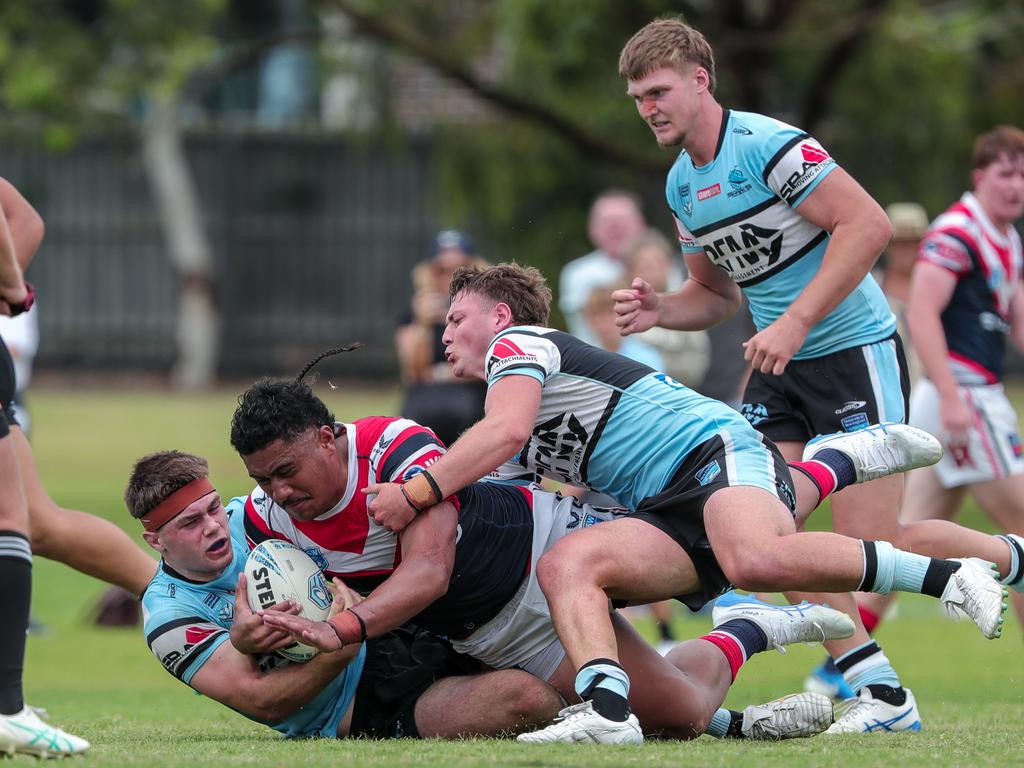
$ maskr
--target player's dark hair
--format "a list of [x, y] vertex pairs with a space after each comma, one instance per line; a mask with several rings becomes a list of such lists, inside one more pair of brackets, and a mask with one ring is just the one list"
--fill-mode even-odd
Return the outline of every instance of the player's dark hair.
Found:
[[973, 169], [984, 169], [997, 160], [1001, 155], [1006, 155], [1013, 159], [1024, 155], [1024, 131], [1013, 126], [1001, 125], [990, 131], [979, 136], [975, 141], [972, 154]]
[[640, 80], [658, 68], [665, 67], [682, 71], [685, 64], [695, 64], [702, 67], [708, 72], [709, 80], [708, 91], [714, 94], [716, 83], [715, 63], [711, 46], [700, 32], [687, 24], [679, 17], [655, 19], [635, 33], [622, 49], [619, 61], [619, 75], [626, 80]]
[[504, 263], [484, 268], [476, 266], [462, 267], [455, 271], [450, 284], [449, 293], [452, 300], [461, 292], [471, 293], [508, 305], [517, 324], [547, 326], [552, 295], [542, 274], [535, 268], [512, 263]]
[[318, 354], [307, 363], [293, 380], [261, 379], [240, 396], [231, 423], [231, 444], [239, 454], [245, 456], [263, 448], [278, 439], [291, 441], [307, 430], [335, 424], [334, 416], [323, 402], [304, 381], [308, 373], [325, 358], [359, 349], [363, 344], [356, 342], [349, 345], [328, 349]]
[[152, 510], [168, 496], [194, 480], [208, 476], [209, 470], [207, 461], [200, 457], [174, 450], [169, 450], [149, 454], [141, 458], [135, 463], [124, 494], [125, 503], [131, 515], [135, 518], [141, 518]]

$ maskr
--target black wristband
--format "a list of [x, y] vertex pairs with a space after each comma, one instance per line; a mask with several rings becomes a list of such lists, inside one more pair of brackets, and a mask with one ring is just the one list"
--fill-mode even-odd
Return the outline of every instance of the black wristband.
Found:
[[400, 487], [401, 492], [404, 498], [409, 506], [415, 513], [419, 513], [421, 511], [412, 501], [409, 497], [407, 493], [403, 483]]
[[361, 635], [360, 642], [365, 642], [367, 639], [367, 629], [364, 621], [362, 617], [349, 607], [348, 612], [351, 613], [356, 619], [360, 627]]
[[427, 480], [435, 495], [435, 501], [439, 503], [444, 500], [444, 497], [439, 486], [436, 481], [428, 471], [424, 469], [420, 472]]

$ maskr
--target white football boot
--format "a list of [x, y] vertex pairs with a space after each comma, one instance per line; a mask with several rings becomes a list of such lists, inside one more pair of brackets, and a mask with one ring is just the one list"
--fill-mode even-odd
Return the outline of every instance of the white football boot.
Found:
[[761, 705], [752, 705], [744, 709], [741, 733], [749, 740], [778, 740], [807, 737], [817, 735], [833, 724], [834, 718], [832, 701], [824, 695], [808, 692], [803, 692], [782, 697]]
[[525, 743], [591, 743], [614, 744], [643, 744], [643, 735], [637, 717], [631, 713], [626, 721], [620, 722], [607, 719], [600, 715], [593, 709], [592, 702], [587, 701], [562, 709], [554, 723], [538, 731], [517, 735], [517, 741]]
[[889, 732], [909, 731], [914, 732], [921, 730], [921, 721], [915, 698], [910, 690], [905, 688], [906, 700], [902, 706], [894, 706], [872, 696], [870, 691], [866, 685], [860, 692], [858, 698], [853, 699], [841, 717], [824, 732], [830, 735], [856, 733]]
[[817, 437], [808, 442], [803, 453], [803, 461], [812, 460], [818, 452], [826, 448], [838, 450], [852, 461], [856, 472], [856, 483], [866, 482], [890, 475], [934, 464], [944, 455], [941, 443], [929, 433], [905, 424], [887, 422], [850, 432], [841, 432]]
[[12, 715], [0, 715], [0, 753], [12, 754], [17, 753], [30, 754], [39, 757], [60, 757], [84, 753], [90, 746], [89, 742], [70, 734], [45, 722], [38, 714], [41, 710], [26, 706], [19, 712]]
[[766, 634], [769, 646], [784, 654], [786, 645], [797, 643], [819, 643], [823, 641], [850, 637], [854, 632], [854, 624], [851, 618], [844, 613], [830, 608], [805, 601], [797, 605], [774, 605], [760, 601], [752, 596], [729, 592], [718, 599], [712, 611], [713, 624], [715, 628], [732, 619], [746, 619], [755, 623]]
[[1008, 606], [1006, 600], [1009, 592], [998, 583], [994, 564], [978, 558], [953, 559], [963, 565], [949, 578], [940, 600], [948, 615], [957, 619], [960, 613], [972, 619], [986, 638], [992, 639], [1000, 637], [1004, 620], [1003, 616]]

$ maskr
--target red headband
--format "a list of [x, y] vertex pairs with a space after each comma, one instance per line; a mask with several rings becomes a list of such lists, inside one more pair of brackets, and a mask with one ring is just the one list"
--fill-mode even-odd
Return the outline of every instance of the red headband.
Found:
[[202, 477], [191, 481], [168, 496], [148, 513], [140, 519], [146, 530], [151, 532], [155, 531], [175, 517], [200, 498], [217, 491], [207, 477]]

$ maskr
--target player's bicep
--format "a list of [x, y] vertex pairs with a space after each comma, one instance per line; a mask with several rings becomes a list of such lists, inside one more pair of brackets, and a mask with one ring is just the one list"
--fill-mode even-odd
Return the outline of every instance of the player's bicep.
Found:
[[509, 374], [501, 377], [489, 387], [485, 401], [485, 413], [488, 418], [500, 417], [516, 423], [525, 422], [532, 425], [540, 404], [543, 383], [531, 374]]
[[948, 269], [928, 261], [919, 260], [913, 270], [909, 292], [907, 314], [912, 319], [918, 314], [925, 313], [937, 316], [941, 314], [949, 304], [958, 282], [958, 276]]
[[726, 271], [712, 263], [705, 252], [699, 253], [685, 253], [684, 258], [688, 273], [688, 278], [695, 281], [714, 293], [738, 302], [741, 296], [741, 290]]
[[855, 179], [841, 168], [837, 167], [801, 200], [796, 210], [801, 217], [825, 231], [832, 232], [844, 220], [854, 218], [861, 214], [873, 213], [877, 204]]

